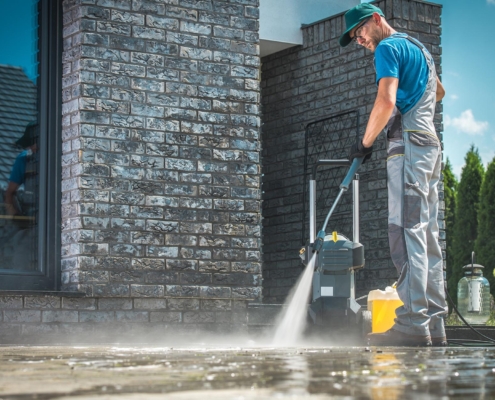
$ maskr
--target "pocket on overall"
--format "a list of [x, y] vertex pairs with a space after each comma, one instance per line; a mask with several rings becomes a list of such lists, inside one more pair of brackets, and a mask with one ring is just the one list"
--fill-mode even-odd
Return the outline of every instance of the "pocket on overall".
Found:
[[413, 195], [404, 195], [404, 228], [409, 229], [413, 228], [421, 222], [421, 197]]
[[435, 134], [427, 133], [429, 132], [415, 131], [408, 131], [409, 141], [413, 144], [419, 146], [439, 146], [440, 142], [438, 138]]
[[387, 138], [390, 140], [398, 140], [402, 139], [403, 135], [402, 124], [402, 115], [398, 109], [394, 107], [394, 110], [385, 128], [385, 132], [387, 133]]
[[404, 136], [406, 149], [405, 150], [405, 189], [407, 195], [413, 195], [423, 197], [428, 194], [431, 179], [434, 167], [437, 164], [438, 158], [441, 154], [440, 142], [436, 135], [423, 131], [406, 131]]

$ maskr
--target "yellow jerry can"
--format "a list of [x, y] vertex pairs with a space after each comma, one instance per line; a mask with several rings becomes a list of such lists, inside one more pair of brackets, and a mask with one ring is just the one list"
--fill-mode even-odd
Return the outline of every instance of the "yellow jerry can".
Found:
[[395, 317], [395, 310], [404, 303], [399, 298], [395, 287], [388, 286], [385, 290], [373, 290], [369, 292], [368, 299], [368, 310], [371, 311], [372, 319], [372, 333], [381, 333], [386, 331], [393, 326]]

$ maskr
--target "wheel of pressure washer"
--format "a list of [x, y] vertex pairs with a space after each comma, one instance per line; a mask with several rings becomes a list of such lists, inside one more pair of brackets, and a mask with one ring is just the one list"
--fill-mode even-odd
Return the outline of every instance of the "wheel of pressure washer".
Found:
[[371, 311], [365, 310], [363, 311], [362, 312], [362, 332], [364, 338], [367, 334], [372, 332], [372, 318]]

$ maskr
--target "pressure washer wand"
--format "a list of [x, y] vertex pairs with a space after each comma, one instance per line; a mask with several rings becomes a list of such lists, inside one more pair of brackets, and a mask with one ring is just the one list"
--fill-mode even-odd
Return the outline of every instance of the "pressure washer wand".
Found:
[[344, 192], [348, 190], [350, 184], [354, 176], [361, 165], [363, 161], [363, 158], [354, 158], [348, 172], [340, 186], [340, 190], [326, 218], [322, 228], [318, 233], [315, 241], [313, 245], [313, 253], [316, 253], [320, 251], [323, 245], [324, 240], [326, 233], [326, 228], [328, 224], [329, 220], [335, 209], [338, 203]]

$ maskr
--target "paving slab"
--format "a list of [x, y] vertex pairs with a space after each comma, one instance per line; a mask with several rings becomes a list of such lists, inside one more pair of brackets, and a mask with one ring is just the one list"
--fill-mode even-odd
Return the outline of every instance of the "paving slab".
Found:
[[440, 348], [310, 347], [278, 348], [242, 340], [218, 338], [224, 345], [212, 345], [199, 341], [176, 347], [150, 345], [146, 346], [0, 346], [0, 396], [1, 400], [39, 399], [103, 399], [107, 400], [162, 399], [315, 399], [484, 399], [495, 398], [495, 351], [490, 348], [472, 348], [454, 347]]

